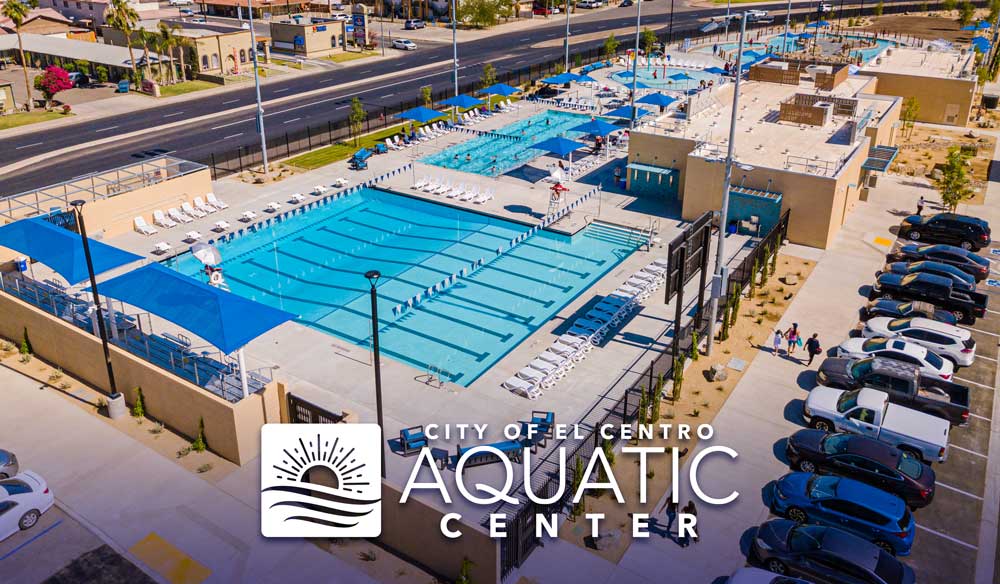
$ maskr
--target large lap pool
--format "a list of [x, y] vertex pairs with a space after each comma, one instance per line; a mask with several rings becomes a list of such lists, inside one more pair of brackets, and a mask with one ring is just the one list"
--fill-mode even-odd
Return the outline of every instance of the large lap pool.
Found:
[[[609, 231], [590, 227], [572, 237], [539, 231], [499, 257], [495, 250], [529, 228], [519, 224], [374, 189], [366, 189], [217, 245], [222, 255], [225, 277], [234, 293], [298, 314], [298, 322], [364, 347], [370, 344], [370, 302], [365, 271], [376, 269], [383, 274], [378, 286], [381, 353], [426, 372], [431, 367], [444, 371], [444, 377], [466, 387], [557, 312], [635, 250], [635, 245]], [[483, 257], [485, 266], [396, 318], [393, 307]], [[166, 264], [185, 274], [201, 279], [201, 264], [188, 253]]]
[[584, 134], [568, 130], [590, 120], [590, 115], [548, 110], [530, 118], [524, 119], [494, 131], [489, 135], [482, 135], [420, 159], [427, 164], [488, 176], [497, 176], [524, 164], [544, 154], [544, 151], [533, 149], [529, 146], [560, 135], [574, 140]]

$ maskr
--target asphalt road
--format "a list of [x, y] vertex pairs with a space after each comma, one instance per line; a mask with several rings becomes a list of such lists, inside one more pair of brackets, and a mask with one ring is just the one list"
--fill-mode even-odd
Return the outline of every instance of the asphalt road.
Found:
[[[181, 158], [204, 161], [214, 152], [234, 151], [240, 146], [259, 145], [253, 111], [237, 112], [95, 146], [88, 143], [115, 135], [122, 135], [254, 103], [253, 86], [153, 108], [140, 112], [108, 117], [34, 132], [0, 140], [0, 167], [42, 154], [74, 146], [80, 149], [52, 157], [6, 174], [0, 184], [0, 196], [7, 196], [93, 172], [135, 162], [145, 150], [161, 149]], [[391, 60], [376, 60], [369, 64], [333, 69], [269, 83], [261, 88], [265, 106], [265, 128], [270, 141], [301, 129], [347, 118], [351, 98], [358, 96], [370, 112], [418, 96], [420, 86], [431, 85], [436, 91], [452, 87], [451, 45], [422, 42], [420, 49]], [[561, 43], [545, 48], [531, 48], [532, 44], [563, 37], [565, 21], [554, 17], [549, 24], [515, 33], [524, 37], [513, 44], [507, 34], [459, 44], [460, 83], [479, 79], [483, 64], [490, 62], [501, 72], [551, 60], [563, 55]], [[606, 9], [574, 18], [570, 23], [573, 36], [635, 26], [635, 7]], [[725, 7], [708, 9], [678, 6], [674, 15], [675, 38], [685, 30], [695, 29], [708, 16], [725, 13]], [[669, 21], [670, 1], [656, 0], [643, 3], [643, 26], [664, 31]], [[268, 107], [266, 101], [330, 87], [326, 92]], [[357, 84], [338, 92], [337, 85], [397, 72], [400, 78]], [[408, 69], [442, 61], [449, 62], [409, 77], [405, 73]], [[574, 51], [602, 45], [602, 39], [572, 45]], [[784, 2], [754, 7], [783, 13]], [[635, 41], [621, 38], [624, 48]]]

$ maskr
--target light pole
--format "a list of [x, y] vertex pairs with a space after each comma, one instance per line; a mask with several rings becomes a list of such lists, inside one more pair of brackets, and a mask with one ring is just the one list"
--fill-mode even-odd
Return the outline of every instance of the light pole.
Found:
[[564, 45], [565, 55], [565, 59], [564, 68], [566, 72], [570, 72], [569, 57], [569, 50], [570, 42], [569, 44], [570, 28], [570, 0], [565, 0], [565, 4], [566, 20]]
[[365, 278], [370, 282], [370, 292], [373, 348], [377, 422], [380, 428], [381, 441], [380, 446], [380, 451], [382, 471], [382, 478], [386, 478], [386, 470], [384, 449], [385, 443], [385, 436], [383, 422], [380, 361], [380, 352], [378, 332], [379, 326], [377, 308], [377, 296], [376, 285], [381, 275], [378, 270], [372, 270], [365, 273]]
[[670, 12], [668, 30], [668, 43], [672, 44], [673, 38], [673, 28], [674, 6], [674, 0], [671, 0]]
[[787, 44], [788, 40], [789, 30], [791, 15], [791, 10], [792, 4], [791, 0], [788, 0], [784, 30], [783, 42], [782, 49], [782, 57], [787, 53]]
[[262, 158], [265, 178], [269, 180], [271, 178], [268, 161], [265, 131], [264, 126], [264, 111], [262, 106], [257, 53], [258, 55], [258, 49], [256, 41], [251, 0], [247, 0], [252, 50], [251, 52], [255, 86], [257, 111], [256, 112], [256, 123], [261, 142]]
[[107, 330], [98, 290], [97, 283], [82, 210], [85, 200], [75, 200], [70, 203], [73, 208], [75, 218], [80, 234], [92, 292], [93, 302], [95, 306], [95, 316], [97, 320], [109, 382], [110, 395], [111, 399], [117, 399], [120, 395], [117, 389], [110, 353]]
[[728, 34], [731, 16], [731, 0], [727, 0], [727, 7], [725, 27], [725, 39], [728, 43]]
[[[459, 96], [459, 67], [457, 49], [457, 26], [456, 22], [457, 10], [457, 0], [452, 0], [451, 5], [451, 19], [453, 43], [453, 73], [454, 97]], [[457, 112], [457, 106], [453, 106], [452, 111], [452, 123], [458, 123]]]
[[746, 12], [741, 19], [740, 32], [736, 64], [736, 77], [734, 89], [727, 154], [725, 161], [725, 176], [724, 180], [718, 234], [716, 263], [714, 272], [709, 314], [708, 340], [706, 354], [711, 356], [715, 333], [719, 296], [724, 292], [723, 272], [725, 257], [725, 241], [729, 200], [729, 192], [734, 162], [734, 146], [736, 135], [736, 126], [739, 111], [738, 107], [740, 87], [742, 72], [742, 53], [746, 24]]
[[381, 45], [381, 54], [384, 58], [385, 54], [385, 44], [384, 21], [384, 1], [381, 6], [382, 6], [382, 13], [379, 18], [380, 27]]
[[637, 8], [636, 32], [635, 49], [632, 71], [632, 80], [630, 100], [631, 114], [630, 124], [629, 128], [634, 130], [637, 118], [636, 114], [635, 103], [637, 88], [637, 74], [640, 38], [641, 14], [641, 7], [643, 0], [637, 0], [635, 4]]

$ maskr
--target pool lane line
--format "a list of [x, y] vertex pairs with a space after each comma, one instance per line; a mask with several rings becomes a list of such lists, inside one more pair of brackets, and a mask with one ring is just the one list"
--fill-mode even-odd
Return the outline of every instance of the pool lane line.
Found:
[[59, 519], [54, 523], [43, 530], [26, 541], [20, 544], [13, 549], [11, 551], [0, 557], [0, 562], [14, 555], [25, 547], [43, 536], [63, 523], [63, 519]]

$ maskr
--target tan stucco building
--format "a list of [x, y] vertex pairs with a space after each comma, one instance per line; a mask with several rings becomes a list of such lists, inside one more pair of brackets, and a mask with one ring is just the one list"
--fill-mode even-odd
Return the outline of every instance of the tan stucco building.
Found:
[[344, 50], [346, 38], [346, 23], [322, 18], [308, 17], [296, 19], [284, 19], [270, 22], [270, 33], [275, 48], [307, 58], [320, 57]]
[[[868, 196], [866, 184], [870, 173], [883, 168], [892, 160], [902, 99], [868, 94], [876, 82], [870, 77], [847, 76], [829, 91], [819, 90], [811, 79], [795, 84], [749, 81], [742, 84], [736, 146], [737, 167], [733, 171], [728, 227], [755, 234], [766, 231], [787, 210], [791, 210], [788, 238], [793, 242], [826, 249], [853, 208]], [[711, 89], [710, 105], [685, 119], [664, 116], [646, 128], [632, 132], [629, 147], [627, 183], [630, 191], [642, 196], [662, 196], [679, 200], [684, 220], [692, 220], [704, 213], [721, 209], [733, 83]]]

